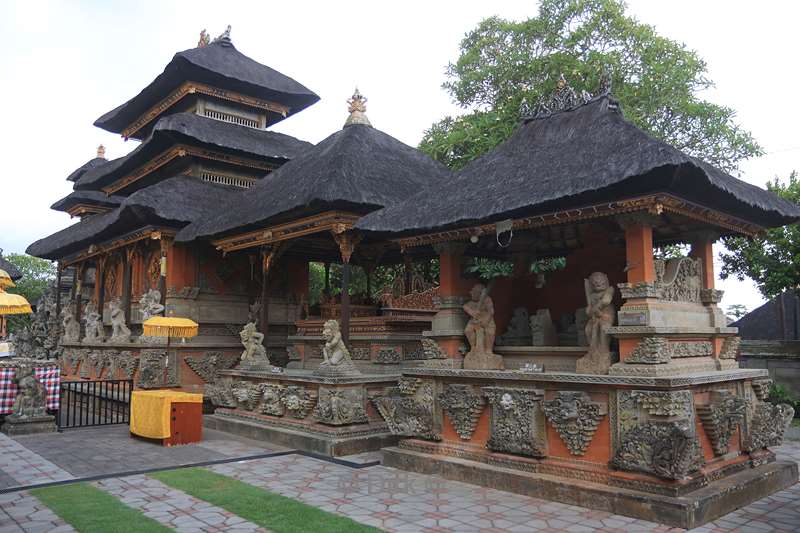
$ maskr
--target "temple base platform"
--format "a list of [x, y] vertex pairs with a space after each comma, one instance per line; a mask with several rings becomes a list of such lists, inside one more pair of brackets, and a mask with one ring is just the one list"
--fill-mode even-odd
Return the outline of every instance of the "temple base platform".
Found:
[[702, 476], [694, 481], [696, 489], [679, 496], [656, 494], [629, 488], [622, 488], [585, 480], [526, 470], [524, 462], [502, 454], [484, 453], [484, 461], [446, 455], [439, 444], [411, 440], [383, 450], [383, 462], [384, 466], [456, 480], [533, 497], [589, 508], [688, 529], [700, 526], [773, 493], [789, 487], [798, 481], [798, 465], [792, 462], [774, 461], [756, 466], [752, 460], [740, 465], [724, 478], [716, 479], [712, 476]]
[[216, 407], [215, 414], [205, 416], [205, 426], [258, 440], [264, 440], [278, 445], [333, 457], [378, 450], [383, 447], [395, 445], [400, 438], [393, 435], [369, 399], [397, 383], [398, 375], [376, 374], [361, 374], [342, 376], [322, 376], [308, 370], [289, 370], [279, 373], [263, 370], [236, 370], [220, 371], [220, 377], [215, 384], [207, 386], [206, 393]]

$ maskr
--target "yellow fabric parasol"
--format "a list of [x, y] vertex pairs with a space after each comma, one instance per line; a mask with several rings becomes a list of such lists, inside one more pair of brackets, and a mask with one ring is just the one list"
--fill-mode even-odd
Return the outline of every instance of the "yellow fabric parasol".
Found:
[[189, 338], [197, 336], [198, 332], [198, 324], [190, 319], [175, 317], [165, 317], [158, 316], [150, 318], [143, 323], [143, 332], [144, 336], [175, 338]]
[[0, 269], [0, 289], [10, 288], [16, 286], [8, 273], [4, 270]]
[[33, 312], [28, 301], [23, 296], [16, 294], [7, 293], [0, 287], [0, 315], [23, 314], [29, 314]]

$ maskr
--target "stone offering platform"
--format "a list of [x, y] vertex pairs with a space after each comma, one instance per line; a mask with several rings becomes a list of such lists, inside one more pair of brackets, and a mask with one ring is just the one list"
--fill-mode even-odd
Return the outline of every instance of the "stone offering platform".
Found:
[[215, 415], [205, 417], [205, 426], [244, 436], [302, 450], [329, 456], [341, 456], [376, 450], [396, 444], [398, 438], [392, 435], [388, 427], [369, 400], [397, 382], [398, 374], [359, 374], [339, 376], [320, 376], [309, 370], [287, 370], [279, 374], [263, 370], [237, 370], [220, 371], [220, 377], [215, 384], [207, 386], [206, 393], [216, 407]]
[[766, 447], [780, 445], [792, 410], [766, 402], [770, 382], [765, 371], [738, 369], [664, 377], [600, 375], [423, 368], [406, 368], [398, 384], [372, 400], [395, 434], [407, 437], [395, 447], [384, 449], [385, 465], [612, 512], [681, 527], [696, 527], [798, 481], [797, 464], [778, 462]]

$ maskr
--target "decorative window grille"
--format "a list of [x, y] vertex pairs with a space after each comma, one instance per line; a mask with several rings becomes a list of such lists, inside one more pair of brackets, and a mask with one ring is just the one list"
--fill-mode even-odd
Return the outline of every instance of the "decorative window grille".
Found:
[[260, 124], [258, 120], [256, 120], [240, 116], [229, 113], [213, 110], [206, 108], [204, 111], [204, 116], [221, 121], [232, 123], [253, 128], [259, 128]]
[[201, 179], [207, 182], [249, 189], [255, 180], [247, 178], [237, 177], [227, 175], [208, 172], [201, 172]]

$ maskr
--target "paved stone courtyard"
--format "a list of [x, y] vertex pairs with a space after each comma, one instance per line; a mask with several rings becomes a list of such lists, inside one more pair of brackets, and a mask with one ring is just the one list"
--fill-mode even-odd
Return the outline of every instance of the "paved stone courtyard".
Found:
[[[0, 434], [0, 487], [10, 491], [0, 495], [0, 533], [21, 532], [74, 531], [27, 491], [13, 491], [10, 487], [98, 475], [105, 466], [113, 476], [92, 482], [94, 486], [116, 496], [120, 501], [169, 527], [181, 532], [264, 531], [254, 524], [142, 474], [113, 477], [114, 472], [183, 465], [199, 462], [233, 460], [208, 466], [210, 470], [388, 531], [465, 532], [653, 532], [682, 531], [645, 521], [519, 495], [370, 464], [379, 454], [369, 454], [353, 457], [352, 467], [298, 454], [289, 454], [249, 460], [234, 460], [281, 450], [219, 432], [205, 431], [205, 441], [199, 445], [164, 448], [151, 443], [129, 439], [125, 426], [70, 431], [45, 438], [19, 437], [16, 441]], [[694, 531], [699, 532], [762, 532], [800, 530], [800, 484], [757, 502]], [[791, 441], [776, 450], [781, 458], [800, 462], [800, 441]], [[83, 458], [77, 466], [70, 466], [69, 453], [78, 453]], [[105, 449], [106, 458], [91, 459], [98, 449]]]

